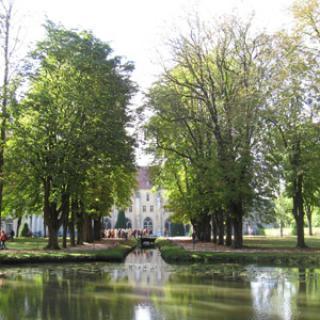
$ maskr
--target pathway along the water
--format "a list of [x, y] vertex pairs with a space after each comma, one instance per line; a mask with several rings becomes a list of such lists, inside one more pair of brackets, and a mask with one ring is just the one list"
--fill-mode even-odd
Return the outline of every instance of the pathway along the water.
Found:
[[208, 266], [169, 266], [161, 258], [157, 250], [137, 250], [128, 255], [125, 264], [92, 263], [88, 264], [48, 265], [37, 267], [1, 268], [0, 289], [0, 319], [53, 319], [57, 320], [88, 319], [138, 320], [231, 319], [319, 319], [320, 307], [320, 269], [305, 270], [278, 268], [268, 268], [251, 266], [243, 267], [232, 265]]

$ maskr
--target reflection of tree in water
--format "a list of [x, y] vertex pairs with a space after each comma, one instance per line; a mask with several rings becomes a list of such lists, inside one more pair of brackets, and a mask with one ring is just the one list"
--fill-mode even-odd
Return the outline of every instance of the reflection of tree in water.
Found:
[[[149, 315], [145, 319], [236, 319], [292, 319], [302, 314], [304, 319], [317, 319], [320, 305], [319, 270], [279, 269], [279, 273], [272, 274], [256, 268], [251, 277], [243, 275], [243, 268], [236, 271], [229, 267], [224, 267], [207, 273], [208, 269], [175, 267], [169, 270], [170, 278], [159, 286], [152, 282], [137, 282], [137, 289], [128, 271], [134, 271], [134, 266], [124, 265], [109, 266], [105, 264], [83, 264], [76, 266], [72, 265], [22, 269], [7, 272], [6, 278], [0, 279], [0, 318], [11, 320], [36, 319], [60, 320], [65, 319], [131, 319], [140, 320], [141, 315]], [[144, 257], [153, 262], [147, 267], [152, 267], [159, 257], [154, 254], [144, 254], [140, 252], [133, 259]], [[141, 273], [152, 274], [157, 269], [149, 269]]]
[[104, 273], [98, 270], [75, 270], [71, 272], [66, 269], [60, 274], [52, 274], [49, 272], [45, 274], [43, 294], [44, 299], [42, 317], [44, 319], [96, 319], [96, 320], [109, 318], [114, 319], [120, 318], [127, 319], [131, 319], [133, 312], [133, 306], [123, 307], [123, 301], [121, 297], [124, 293], [128, 294], [128, 288], [121, 287], [110, 285], [111, 277], [109, 273]]
[[[129, 289], [124, 286], [118, 286], [110, 285], [110, 281], [111, 277], [109, 273], [99, 272], [99, 270], [72, 270], [64, 269], [61, 271], [46, 269], [43, 273], [30, 278], [25, 274], [7, 281], [1, 289], [0, 304], [0, 314], [5, 319], [53, 319], [57, 320], [62, 319], [104, 319], [108, 318], [113, 319], [130, 319], [133, 317], [134, 307], [133, 302], [128, 301], [125, 308], [124, 305], [123, 294], [128, 294]], [[19, 286], [16, 285], [16, 281], [19, 281]]]
[[303, 310], [303, 319], [319, 319], [319, 312], [320, 308], [319, 304], [320, 300], [320, 269], [308, 269], [298, 268], [298, 280], [299, 294], [297, 300], [298, 309]]
[[[24, 319], [24, 317], [28, 317], [30, 319], [34, 319], [33, 315], [37, 315], [38, 308], [41, 297], [41, 290], [34, 290], [35, 286], [29, 279], [22, 276], [23, 275], [18, 274], [13, 277], [2, 279], [1, 283], [0, 294], [0, 318], [2, 319], [13, 320]], [[39, 275], [35, 275], [36, 282], [36, 286], [38, 286]], [[20, 283], [17, 287], [16, 283]]]
[[318, 318], [320, 292], [318, 288], [319, 280], [319, 274], [316, 270], [299, 268], [300, 269], [281, 269], [271, 268], [265, 272], [259, 272], [257, 276], [251, 282], [253, 305], [258, 318], [270, 317], [282, 319], [291, 319], [296, 318], [299, 314], [303, 314], [303, 319], [314, 319]]
[[194, 270], [175, 273], [172, 273], [169, 280], [164, 289], [166, 304], [162, 304], [161, 300], [155, 297], [154, 302], [163, 312], [170, 319], [248, 319], [252, 318], [253, 314], [250, 306], [251, 302], [250, 295], [250, 284], [236, 273], [232, 272], [230, 269], [223, 271], [224, 268], [208, 273], [204, 270], [201, 276], [201, 268], [196, 273]]
[[253, 307], [257, 318], [271, 318], [289, 320], [296, 314], [296, 309], [297, 284], [287, 273], [280, 269], [274, 268], [263, 268], [262, 270], [258, 269], [251, 279], [251, 291]]

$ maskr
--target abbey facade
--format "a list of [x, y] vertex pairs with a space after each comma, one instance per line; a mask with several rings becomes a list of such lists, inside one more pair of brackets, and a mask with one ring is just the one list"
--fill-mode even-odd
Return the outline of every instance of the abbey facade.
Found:
[[[168, 219], [170, 215], [170, 213], [166, 211], [165, 207], [164, 190], [154, 190], [150, 180], [149, 167], [139, 167], [137, 171], [137, 189], [133, 194], [131, 198], [131, 204], [125, 211], [125, 215], [127, 219], [127, 228], [143, 230], [141, 229], [148, 229], [153, 235], [165, 235], [169, 229], [170, 223]], [[105, 226], [110, 229], [115, 227], [120, 208], [114, 207], [111, 212], [111, 216], [105, 218]]]

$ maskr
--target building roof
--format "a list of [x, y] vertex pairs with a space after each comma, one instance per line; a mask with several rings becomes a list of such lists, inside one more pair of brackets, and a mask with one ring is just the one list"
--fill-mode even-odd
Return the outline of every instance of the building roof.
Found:
[[150, 189], [152, 188], [152, 184], [150, 180], [149, 167], [139, 167], [138, 170], [137, 176], [138, 184], [138, 188], [141, 189]]

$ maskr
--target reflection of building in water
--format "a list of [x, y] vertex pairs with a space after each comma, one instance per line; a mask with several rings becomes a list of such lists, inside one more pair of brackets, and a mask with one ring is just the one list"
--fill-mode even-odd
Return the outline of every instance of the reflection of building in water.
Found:
[[139, 297], [139, 301], [134, 310], [134, 320], [144, 320], [159, 319], [160, 314], [158, 310], [156, 310], [153, 304], [153, 298], [156, 291], [157, 293], [157, 297], [163, 297], [164, 295], [163, 288], [169, 277], [168, 266], [162, 259], [158, 250], [154, 249], [144, 250], [136, 249], [127, 256], [125, 263], [125, 270], [117, 270], [117, 272], [112, 274], [113, 280], [118, 281], [125, 280], [132, 289], [132, 293], [135, 297]]
[[144, 320], [159, 319], [160, 314], [153, 304], [153, 297], [156, 291], [157, 293], [157, 297], [163, 297], [164, 293], [162, 290], [169, 277], [168, 267], [162, 259], [159, 251], [155, 249], [141, 250], [136, 249], [126, 257], [125, 265], [127, 270], [128, 281], [132, 286], [134, 295], [140, 297], [139, 303], [134, 310], [134, 320]]
[[[150, 178], [149, 167], [138, 167], [137, 180], [138, 188], [132, 196], [131, 199], [131, 205], [124, 211], [127, 219], [127, 227], [134, 229], [148, 229], [154, 234], [159, 235], [163, 235], [169, 223], [168, 219], [171, 214], [165, 210], [164, 190], [154, 190]], [[105, 218], [105, 226], [108, 228], [114, 228], [118, 217], [119, 208], [113, 207], [110, 218]]]
[[141, 250], [136, 249], [132, 253], [128, 255], [125, 264], [127, 271], [128, 277], [128, 281], [136, 287], [144, 288], [161, 286], [168, 280], [169, 274], [166, 270], [166, 264], [163, 260], [158, 250]]
[[263, 270], [257, 269], [257, 273], [250, 283], [251, 287], [251, 292], [253, 303], [253, 308], [256, 314], [257, 319], [278, 319], [289, 320], [293, 318], [293, 315], [297, 314], [295, 309], [297, 308], [296, 304], [292, 302], [297, 295], [297, 288], [295, 284], [292, 280], [287, 278], [284, 273], [280, 271], [282, 269], [272, 268], [263, 268]]

